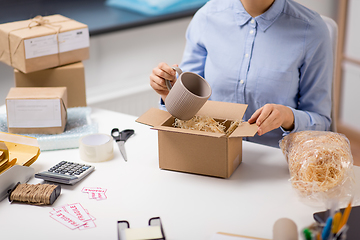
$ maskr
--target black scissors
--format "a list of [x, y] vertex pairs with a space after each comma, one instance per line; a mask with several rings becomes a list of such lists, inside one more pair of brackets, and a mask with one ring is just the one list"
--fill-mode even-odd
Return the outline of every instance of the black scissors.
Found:
[[135, 131], [132, 129], [126, 129], [120, 132], [118, 128], [113, 128], [111, 132], [111, 136], [115, 139], [118, 144], [118, 146], [123, 157], [125, 161], [127, 161], [127, 157], [125, 149], [124, 144], [129, 137], [133, 135]]

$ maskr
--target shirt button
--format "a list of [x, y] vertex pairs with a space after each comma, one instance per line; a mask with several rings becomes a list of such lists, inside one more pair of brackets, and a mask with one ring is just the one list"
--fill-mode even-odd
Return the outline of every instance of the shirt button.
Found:
[[246, 59], [248, 56], [249, 58], [249, 54], [245, 54]]
[[252, 30], [251, 29], [250, 34], [253, 34], [254, 31]]
[[240, 80], [240, 83], [243, 84], [244, 82], [244, 80]]
[[253, 23], [255, 22], [253, 18], [250, 22]]

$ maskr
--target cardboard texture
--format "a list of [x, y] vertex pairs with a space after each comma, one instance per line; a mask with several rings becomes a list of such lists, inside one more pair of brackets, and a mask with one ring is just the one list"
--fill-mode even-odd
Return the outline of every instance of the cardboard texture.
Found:
[[[256, 123], [251, 125], [246, 122], [240, 124], [238, 128], [228, 137], [224, 134], [220, 133], [213, 133], [201, 131], [176, 128], [172, 126], [175, 120], [173, 116], [167, 112], [159, 109], [152, 108], [138, 118], [137, 122], [153, 126], [153, 129], [158, 130], [159, 166], [162, 169], [178, 171], [224, 178], [229, 178], [242, 161], [242, 137], [249, 136], [254, 136], [257, 131]], [[222, 122], [227, 120], [226, 125], [228, 128], [233, 120], [241, 120], [246, 110], [247, 105], [241, 104], [211, 101], [207, 101], [203, 108], [202, 107], [196, 115], [201, 116], [208, 116]]]
[[36, 139], [37, 138], [7, 133], [0, 132], [0, 151], [4, 151], [5, 155], [2, 161], [0, 161], [0, 174], [11, 168], [12, 166], [16, 165], [25, 166], [29, 166], [36, 161], [40, 153], [40, 149]]
[[67, 120], [67, 94], [66, 87], [36, 88], [32, 88], [11, 88], [6, 98], [7, 120], [9, 133], [41, 134], [56, 134], [64, 132]]
[[34, 72], [25, 74], [18, 70], [14, 69], [15, 83], [15, 87], [67, 87], [68, 108], [77, 107], [83, 107], [87, 106], [86, 101], [86, 96], [85, 77], [84, 66], [82, 62], [75, 63], [58, 67]]
[[89, 33], [87, 25], [65, 17], [60, 15], [50, 15], [52, 16], [40, 17], [22, 21], [0, 24], [0, 61], [5, 63], [25, 73], [32, 72], [54, 67], [84, 60], [89, 58]]

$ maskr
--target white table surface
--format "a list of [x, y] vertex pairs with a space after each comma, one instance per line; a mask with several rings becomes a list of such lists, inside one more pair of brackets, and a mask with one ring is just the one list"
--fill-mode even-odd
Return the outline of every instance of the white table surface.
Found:
[[[157, 132], [149, 127], [135, 122], [136, 117], [93, 108], [92, 119], [99, 123], [99, 132], [109, 134], [114, 127], [121, 129], [132, 128], [136, 133], [125, 144], [129, 162], [123, 160], [114, 141], [114, 158], [110, 161], [92, 164], [97, 169], [82, 181], [73, 186], [63, 185], [61, 194], [52, 206], [37, 206], [16, 203], [10, 204], [6, 199], [0, 202], [0, 240], [11, 240], [26, 239], [47, 240], [82, 239], [86, 240], [97, 239], [117, 240], [117, 220], [128, 220], [132, 228], [145, 227], [151, 217], [161, 217], [167, 240], [201, 240], [210, 239], [218, 231], [264, 238], [272, 239], [272, 228], [275, 221], [280, 218], [285, 217], [292, 219], [297, 225], [299, 230], [313, 222], [312, 214], [317, 211], [325, 210], [325, 206], [312, 206], [305, 204], [292, 188], [289, 179], [289, 174], [285, 158], [279, 149], [264, 146], [243, 141], [243, 161], [229, 179], [224, 179], [158, 169], [158, 153]], [[49, 217], [52, 208], [79, 202], [95, 219], [96, 228], [84, 230], [71, 230]], [[84, 163], [80, 158], [78, 149], [42, 152], [37, 160], [32, 166], [36, 172], [45, 170], [62, 160]], [[82, 187], [97, 187], [106, 188], [107, 199], [102, 201], [90, 200], [86, 193], [81, 192]], [[356, 183], [360, 181], [360, 167], [354, 167]], [[32, 178], [28, 183], [35, 184], [43, 180]]]

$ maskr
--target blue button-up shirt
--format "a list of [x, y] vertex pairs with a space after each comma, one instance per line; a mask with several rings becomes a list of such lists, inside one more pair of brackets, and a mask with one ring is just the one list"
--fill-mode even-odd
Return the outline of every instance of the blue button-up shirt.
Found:
[[[281, 104], [290, 107], [294, 114], [295, 124], [293, 131], [310, 130], [329, 130], [331, 122], [331, 98], [333, 63], [332, 49], [328, 29], [320, 15], [291, 0], [276, 0], [270, 8], [263, 14], [254, 18], [246, 12], [240, 0], [210, 0], [194, 16], [187, 30], [186, 37], [186, 45], [182, 62], [180, 66], [183, 71], [194, 72], [204, 77], [211, 84], [212, 94], [209, 100], [249, 104], [244, 117], [246, 122], [257, 109], [268, 103]], [[261, 136], [250, 137], [246, 140], [277, 147], [279, 147], [279, 141], [286, 132], [281, 127]]]

